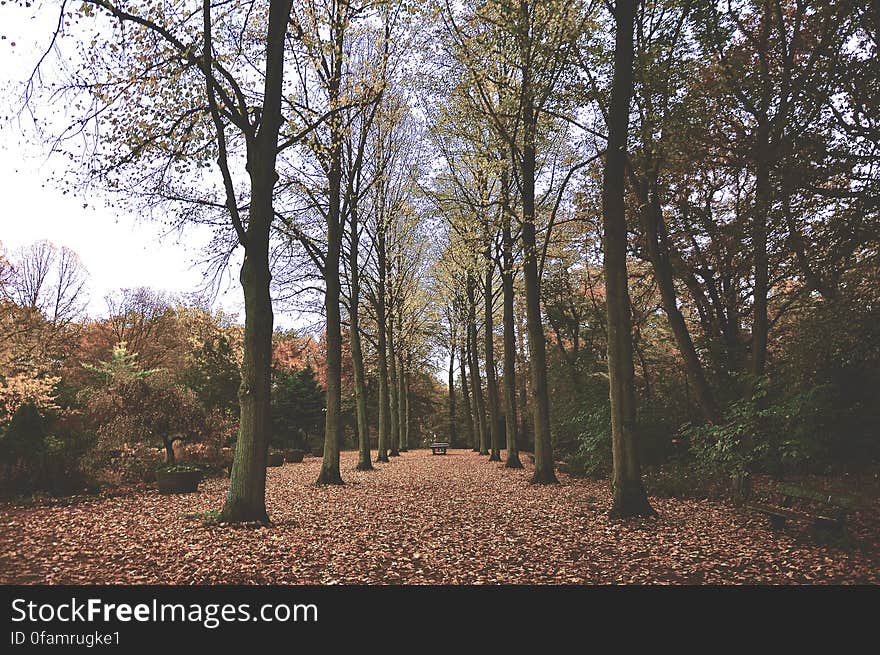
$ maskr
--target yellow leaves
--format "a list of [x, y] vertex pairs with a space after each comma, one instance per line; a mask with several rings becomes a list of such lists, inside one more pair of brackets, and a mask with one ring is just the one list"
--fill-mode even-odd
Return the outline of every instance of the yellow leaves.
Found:
[[30, 372], [25, 372], [7, 377], [0, 382], [0, 423], [8, 421], [19, 407], [30, 402], [41, 410], [55, 410], [59, 409], [55, 402], [54, 387], [62, 378], [51, 376], [43, 376]]

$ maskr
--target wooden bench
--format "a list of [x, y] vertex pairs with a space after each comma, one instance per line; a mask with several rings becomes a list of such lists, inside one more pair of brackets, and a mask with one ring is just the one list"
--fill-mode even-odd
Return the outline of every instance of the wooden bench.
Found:
[[443, 455], [447, 454], [448, 443], [440, 442], [434, 442], [429, 446], [432, 450], [432, 455], [443, 454]]
[[[813, 490], [791, 484], [780, 483], [773, 488], [765, 491], [768, 502], [762, 502], [749, 499], [745, 504], [746, 508], [768, 515], [773, 528], [782, 529], [788, 519], [806, 522], [817, 528], [840, 533], [844, 528], [846, 516], [853, 509], [854, 501], [850, 497]], [[800, 507], [794, 508], [796, 502]]]

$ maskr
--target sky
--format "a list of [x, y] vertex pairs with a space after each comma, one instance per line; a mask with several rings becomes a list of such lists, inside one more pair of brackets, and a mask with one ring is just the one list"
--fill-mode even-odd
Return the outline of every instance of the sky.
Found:
[[[0, 242], [7, 253], [43, 238], [76, 251], [89, 274], [89, 314], [100, 317], [106, 310], [104, 299], [107, 293], [123, 288], [147, 286], [173, 294], [193, 292], [203, 284], [202, 269], [198, 264], [210, 234], [193, 226], [182, 234], [164, 235], [161, 225], [116, 208], [110, 208], [94, 194], [87, 198], [64, 195], [53, 187], [51, 179], [64, 173], [64, 162], [47, 157], [48, 149], [21, 134], [28, 122], [15, 119], [22, 82], [38, 60], [50, 34], [54, 3], [45, 4], [38, 19], [25, 18], [25, 10], [12, 3], [0, 4], [0, 199]], [[221, 286], [215, 306], [242, 317], [242, 295], [234, 270]]]

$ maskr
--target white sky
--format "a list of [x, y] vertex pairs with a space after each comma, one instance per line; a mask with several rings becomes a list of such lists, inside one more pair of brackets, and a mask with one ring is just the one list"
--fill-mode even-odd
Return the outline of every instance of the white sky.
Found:
[[[147, 286], [175, 294], [194, 291], [202, 285], [201, 268], [197, 266], [209, 237], [206, 231], [190, 228], [182, 235], [163, 236], [161, 225], [144, 220], [118, 209], [106, 207], [95, 194], [86, 199], [63, 194], [52, 187], [51, 178], [64, 170], [62, 162], [46, 158], [47, 150], [22, 137], [19, 122], [9, 114], [17, 108], [22, 83], [38, 59], [50, 36], [57, 10], [54, 3], [44, 4], [37, 19], [29, 18], [30, 11], [11, 3], [0, 5], [0, 200], [0, 241], [7, 252], [43, 238], [75, 250], [89, 273], [90, 314], [97, 317], [105, 312], [104, 296], [115, 289]], [[222, 286], [216, 306], [237, 314], [241, 313], [242, 299], [235, 270]]]

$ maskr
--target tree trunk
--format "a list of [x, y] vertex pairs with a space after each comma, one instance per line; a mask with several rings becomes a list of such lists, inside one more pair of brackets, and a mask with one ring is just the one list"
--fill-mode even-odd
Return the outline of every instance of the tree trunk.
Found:
[[603, 180], [602, 201], [604, 224], [604, 260], [606, 285], [608, 364], [612, 426], [613, 481], [613, 505], [608, 516], [614, 518], [657, 515], [649, 503], [642, 483], [638, 453], [631, 317], [626, 260], [627, 236], [625, 207], [626, 143], [629, 121], [629, 111], [633, 88], [633, 29], [637, 0], [617, 0], [616, 5], [616, 43], [611, 98], [608, 116], [608, 142]]
[[[405, 422], [405, 407], [406, 403], [405, 396], [405, 374], [404, 359], [401, 355], [398, 360], [398, 433], [399, 437], [398, 448], [398, 454], [406, 451], [405, 443], [405, 433], [406, 429]], [[398, 324], [398, 335], [402, 334], [402, 330]]]
[[250, 178], [251, 196], [245, 246], [245, 255], [240, 274], [245, 304], [244, 348], [239, 391], [240, 409], [239, 431], [226, 499], [220, 515], [223, 522], [255, 522], [268, 523], [265, 500], [266, 463], [271, 423], [271, 375], [273, 316], [270, 292], [269, 249], [270, 227], [274, 215], [273, 192], [277, 176], [275, 166], [278, 136], [281, 123], [281, 99], [285, 38], [292, 0], [274, 0], [270, 3], [267, 33], [267, 51], [261, 126], [255, 136], [247, 140], [247, 169]]
[[171, 465], [176, 464], [176, 458], [173, 447], [173, 441], [163, 440], [166, 454], [166, 464]]
[[367, 417], [366, 396], [366, 387], [362, 346], [359, 325], [359, 307], [360, 287], [358, 254], [359, 240], [357, 208], [352, 206], [350, 219], [351, 231], [349, 260], [350, 293], [349, 309], [350, 327], [350, 343], [355, 392], [356, 413], [359, 453], [358, 457], [357, 470], [372, 470], [369, 434], [369, 426]]
[[504, 206], [505, 216], [502, 229], [502, 269], [501, 273], [503, 297], [503, 386], [505, 410], [506, 459], [505, 468], [522, 468], [518, 453], [517, 438], [518, 425], [516, 403], [516, 337], [514, 331], [513, 248], [513, 244], [508, 207]]
[[489, 461], [501, 461], [501, 450], [499, 404], [499, 400], [494, 359], [493, 296], [492, 280], [494, 271], [494, 265], [490, 256], [491, 252], [486, 251], [487, 267], [485, 278], [484, 295], [484, 310], [485, 318], [484, 343], [486, 362], [485, 366], [487, 385], [488, 421], [491, 449]]
[[377, 318], [377, 336], [378, 342], [377, 353], [379, 374], [378, 393], [378, 444], [377, 461], [388, 462], [388, 442], [390, 423], [390, 406], [387, 358], [388, 353], [385, 326], [387, 321], [386, 302], [387, 269], [386, 256], [386, 244], [384, 220], [380, 215], [378, 219], [377, 235], [378, 283], [376, 304]]
[[408, 451], [409, 447], [410, 427], [410, 369], [409, 359], [404, 373], [403, 382], [403, 401], [404, 405], [403, 412], [403, 424], [401, 437], [402, 441], [401, 451]]
[[[337, 111], [329, 118], [330, 150], [330, 165], [328, 173], [329, 197], [327, 220], [327, 251], [324, 268], [326, 327], [326, 413], [323, 461], [317, 484], [343, 484], [340, 469], [340, 451], [342, 440], [341, 391], [342, 379], [342, 345], [340, 300], [341, 296], [340, 263], [342, 232], [340, 221], [343, 129], [341, 116]], [[332, 110], [338, 106], [342, 73], [344, 33], [344, 21], [341, 15], [343, 4], [339, 3], [334, 21], [334, 35], [333, 72], [329, 82], [329, 103]]]
[[659, 191], [655, 179], [650, 182], [649, 197], [642, 211], [643, 225], [647, 250], [653, 269], [656, 282], [660, 291], [662, 305], [685, 365], [685, 369], [694, 387], [697, 400], [705, 420], [716, 424], [720, 415], [711, 390], [706, 379], [703, 366], [696, 351], [683, 315], [678, 307], [672, 268], [669, 255]]
[[466, 372], [467, 364], [466, 347], [463, 338], [460, 348], [459, 364], [461, 377], [462, 391], [464, 406], [464, 414], [466, 437], [465, 443], [475, 445], [476, 441], [474, 430], [473, 416]]
[[524, 334], [525, 334], [523, 310], [516, 311], [516, 305], [514, 305], [516, 324], [517, 356], [517, 365], [519, 372], [517, 379], [517, 398], [518, 406], [517, 417], [519, 422], [517, 435], [522, 439], [521, 445], [529, 449], [534, 442], [531, 438], [528, 418], [531, 414], [528, 399], [528, 391], [527, 386], [529, 376], [524, 373], [526, 367], [525, 342]]
[[449, 440], [450, 446], [454, 445], [457, 439], [456, 428], [456, 405], [455, 382], [455, 357], [456, 335], [454, 323], [451, 328], [450, 340], [448, 378], [448, 391], [449, 431]]
[[546, 345], [541, 313], [540, 284], [535, 233], [535, 171], [536, 151], [535, 147], [536, 119], [530, 91], [524, 94], [524, 143], [522, 159], [522, 176], [521, 180], [522, 210], [523, 275], [525, 287], [526, 321], [528, 338], [531, 378], [535, 465], [532, 482], [538, 484], [550, 484], [559, 482], [555, 475], [550, 426], [550, 413], [546, 361]]
[[761, 121], [757, 130], [755, 197], [754, 211], [752, 218], [752, 239], [754, 274], [751, 373], [754, 379], [753, 383], [764, 374], [765, 370], [769, 326], [768, 317], [769, 267], [767, 245], [767, 225], [771, 202], [769, 151], [769, 127], [765, 121]]
[[399, 395], [397, 363], [397, 353], [395, 348], [394, 335], [394, 317], [392, 312], [387, 325], [387, 336], [389, 371], [390, 410], [390, 414], [389, 418], [391, 426], [390, 439], [390, 456], [399, 456], [399, 441], [400, 437], [399, 428]]
[[475, 450], [482, 455], [488, 455], [488, 430], [479, 369], [478, 350], [478, 339], [476, 325], [475, 284], [472, 276], [469, 272], [467, 276], [468, 318], [469, 364], [471, 375], [474, 418], [474, 422], [478, 430], [479, 441], [475, 445]]

